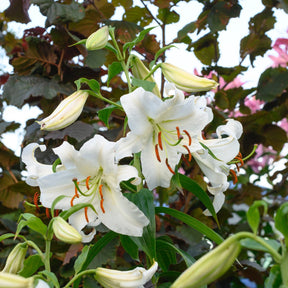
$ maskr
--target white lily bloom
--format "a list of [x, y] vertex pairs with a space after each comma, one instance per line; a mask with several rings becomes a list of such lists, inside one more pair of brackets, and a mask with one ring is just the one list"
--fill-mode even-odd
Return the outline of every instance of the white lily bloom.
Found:
[[108, 288], [144, 288], [144, 284], [148, 282], [153, 276], [157, 270], [158, 266], [158, 262], [154, 262], [152, 266], [147, 270], [141, 267], [138, 267], [132, 270], [128, 271], [121, 271], [103, 268], [97, 268], [95, 278], [103, 287]]
[[108, 141], [100, 135], [96, 135], [84, 144], [79, 151], [76, 151], [73, 146], [66, 142], [53, 150], [59, 157], [62, 164], [57, 166], [56, 173], [52, 173], [52, 165], [45, 165], [40, 163], [35, 159], [34, 154], [35, 149], [39, 147], [43, 151], [45, 146], [33, 143], [24, 148], [22, 156], [22, 161], [26, 164], [28, 172], [27, 183], [33, 186], [39, 186], [41, 191], [40, 202], [46, 207], [50, 208], [53, 202], [58, 196], [62, 195], [67, 196], [56, 204], [55, 209], [68, 210], [71, 206], [81, 203], [91, 204], [95, 209], [88, 208], [82, 209], [70, 216], [69, 223], [81, 233], [83, 238], [83, 242], [89, 242], [95, 234], [95, 230], [88, 235], [86, 235], [81, 231], [86, 225], [94, 227], [102, 223], [112, 230], [118, 233], [133, 236], [141, 236], [143, 232], [143, 227], [148, 225], [149, 221], [136, 205], [123, 196], [120, 190], [119, 182], [134, 178], [139, 179], [137, 169], [131, 166], [115, 164], [114, 158], [114, 143]]
[[146, 91], [142, 88], [138, 88], [131, 93], [125, 95], [120, 98], [121, 103], [128, 117], [128, 124], [131, 131], [124, 138], [120, 139], [116, 145], [116, 154], [117, 160], [141, 151], [141, 157], [142, 171], [147, 183], [148, 188], [151, 190], [158, 186], [169, 187], [171, 178], [174, 172], [175, 166], [178, 164], [182, 154], [190, 154], [200, 148], [197, 137], [205, 126], [212, 120], [213, 116], [211, 109], [206, 106], [206, 101], [204, 97], [199, 97], [191, 96], [185, 99], [184, 94], [173, 85], [169, 83], [165, 87], [167, 98], [163, 100], [152, 93]]
[[[227, 179], [227, 176], [230, 172], [230, 166], [226, 164], [234, 159], [238, 155], [240, 147], [238, 140], [243, 132], [242, 126], [240, 122], [232, 119], [229, 119], [226, 124], [218, 127], [216, 131], [218, 139], [212, 139], [204, 140], [201, 136], [198, 138], [199, 142], [205, 145], [210, 150], [203, 148], [193, 153], [192, 154], [194, 158], [209, 181], [208, 191], [214, 195], [213, 205], [216, 213], [220, 210], [223, 205], [225, 200], [225, 196], [223, 192], [227, 190], [229, 186]], [[211, 215], [209, 211], [205, 209], [204, 214], [207, 215]], [[213, 153], [216, 158], [209, 154], [209, 150]], [[222, 135], [225, 135], [229, 137], [222, 138]]]

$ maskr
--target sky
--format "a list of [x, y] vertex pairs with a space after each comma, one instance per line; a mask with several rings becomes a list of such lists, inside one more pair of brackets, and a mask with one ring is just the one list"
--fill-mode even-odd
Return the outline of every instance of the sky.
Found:
[[[259, 12], [263, 10], [264, 7], [261, 0], [240, 0], [239, 3], [243, 8], [239, 18], [232, 18], [229, 23], [225, 31], [221, 31], [219, 40], [221, 57], [218, 64], [225, 67], [231, 67], [239, 64], [240, 58], [239, 54], [240, 40], [248, 34], [248, 23], [250, 18]], [[187, 24], [197, 19], [197, 17], [202, 10], [203, 5], [194, 0], [188, 3], [184, 2], [173, 9], [180, 15], [180, 22], [168, 26], [166, 43], [170, 42], [177, 36], [177, 32]], [[167, 51], [167, 61], [189, 72], [193, 73], [194, 69], [201, 71], [203, 64], [196, 58], [192, 52], [185, 51], [185, 44], [177, 44], [177, 48], [173, 48]], [[263, 57], [257, 57], [254, 63], [254, 68], [250, 67], [241, 77], [246, 88], [255, 87], [262, 72], [272, 64], [271, 60], [266, 56], [274, 53], [270, 51]], [[3, 118], [7, 121], [18, 121], [23, 127], [27, 119], [26, 114], [31, 118], [37, 117], [42, 112], [36, 107], [29, 108], [27, 104], [21, 110], [12, 106], [6, 107], [3, 114]], [[32, 21], [27, 24], [13, 23], [9, 23], [9, 31], [14, 32], [20, 39], [25, 29], [37, 26], [44, 26], [45, 19], [41, 14], [37, 6], [31, 5], [29, 12], [30, 17]], [[280, 37], [288, 37], [287, 31], [288, 27], [287, 14], [281, 9], [276, 9], [274, 14], [278, 20], [273, 30], [266, 34], [271, 38], [273, 42]], [[16, 152], [20, 156], [20, 145], [22, 141], [23, 128], [18, 130], [21, 135], [16, 136], [15, 133], [7, 133], [2, 136], [3, 143], [8, 147]], [[12, 73], [14, 68], [8, 64], [8, 59], [0, 55], [0, 69]], [[9, 5], [9, 0], [1, 0], [0, 12], [4, 11]], [[121, 20], [123, 11], [122, 8], [118, 8], [118, 13], [114, 16], [113, 20]], [[250, 66], [248, 56], [241, 65]], [[135, 4], [141, 7], [144, 7], [139, 0], [134, 0]], [[159, 34], [160, 28], [155, 28], [152, 33]], [[152, 13], [157, 14], [156, 6]], [[193, 34], [191, 37], [200, 37], [201, 34], [197, 36]], [[17, 114], [17, 120], [14, 118]], [[193, 15], [190, 14], [193, 10]], [[155, 23], [150, 25], [155, 26]]]

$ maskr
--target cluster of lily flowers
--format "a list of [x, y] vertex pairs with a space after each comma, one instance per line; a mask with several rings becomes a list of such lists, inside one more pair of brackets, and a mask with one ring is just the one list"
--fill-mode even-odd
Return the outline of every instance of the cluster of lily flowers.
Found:
[[[159, 90], [147, 91], [140, 87], [120, 98], [120, 103], [128, 118], [129, 133], [116, 142], [107, 141], [102, 135], [96, 135], [82, 146], [79, 151], [66, 141], [52, 151], [59, 157], [54, 164], [48, 165], [38, 162], [34, 155], [36, 149], [46, 150], [45, 146], [33, 142], [23, 149], [22, 158], [28, 173], [26, 181], [30, 186], [40, 186], [40, 203], [49, 210], [57, 198], [56, 209], [65, 211], [77, 204], [88, 204], [84, 208], [71, 215], [68, 220], [69, 224], [63, 220], [55, 221], [53, 227], [56, 237], [68, 243], [92, 241], [96, 232], [96, 227], [101, 223], [111, 230], [120, 234], [141, 237], [145, 226], [149, 225], [149, 220], [139, 208], [125, 197], [121, 191], [120, 185], [121, 181], [129, 181], [134, 185], [144, 184], [151, 190], [160, 187], [169, 188], [172, 176], [178, 172], [178, 164], [183, 156], [189, 161], [195, 160], [209, 181], [207, 189], [214, 197], [213, 203], [216, 213], [220, 210], [225, 200], [224, 193], [230, 185], [227, 177], [230, 173], [237, 182], [237, 176], [229, 163], [233, 162], [243, 164], [238, 140], [242, 133], [242, 123], [229, 118], [224, 125], [218, 126], [215, 139], [205, 139], [202, 134], [203, 129], [213, 120], [212, 108], [208, 107], [204, 96], [193, 96], [185, 97], [183, 91], [188, 93], [215, 89], [218, 84], [213, 80], [192, 75], [168, 63], [162, 63], [160, 67], [167, 81], [165, 88], [165, 97], [161, 98]], [[44, 130], [56, 130], [61, 129], [73, 123], [81, 113], [89, 94], [86, 90], [79, 90], [62, 101], [53, 113], [39, 123]], [[158, 267], [156, 261], [148, 270], [139, 267], [131, 271], [123, 272], [97, 267], [96, 280], [105, 287], [141, 287], [152, 278]], [[121, 159], [140, 153], [142, 179], [137, 170], [134, 166], [118, 164]], [[49, 287], [41, 280], [36, 286], [30, 280], [14, 275], [19, 281], [27, 284], [12, 287]], [[106, 30], [101, 28], [98, 32], [98, 50], [107, 44]], [[8, 271], [1, 271], [0, 278], [8, 281], [5, 287], [9, 287]], [[91, 228], [89, 235], [84, 232], [85, 227]], [[204, 214], [211, 215], [207, 209]], [[90, 43], [88, 38], [86, 46]]]

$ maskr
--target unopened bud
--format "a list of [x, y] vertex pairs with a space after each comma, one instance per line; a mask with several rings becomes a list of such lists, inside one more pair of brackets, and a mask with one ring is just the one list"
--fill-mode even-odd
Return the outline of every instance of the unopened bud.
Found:
[[100, 267], [96, 269], [95, 278], [104, 288], [116, 288], [120, 287], [127, 288], [135, 288], [144, 287], [144, 284], [148, 282], [153, 276], [157, 270], [158, 266], [158, 262], [154, 262], [152, 266], [147, 270], [141, 267], [138, 267], [132, 270], [128, 271], [121, 271], [109, 269], [104, 268]]
[[108, 41], [109, 31], [108, 26], [104, 26], [95, 32], [91, 34], [88, 38], [86, 42], [86, 46], [87, 50], [97, 50], [101, 49], [105, 47]]
[[1, 271], [4, 272], [13, 274], [17, 274], [20, 270], [21, 271], [24, 265], [24, 262], [28, 246], [26, 243], [18, 243], [13, 249], [8, 256], [4, 269]]
[[80, 233], [72, 226], [66, 222], [63, 218], [59, 216], [60, 217], [55, 217], [53, 221], [53, 230], [55, 234], [56, 237], [60, 240], [66, 243], [72, 244], [81, 242], [82, 241], [82, 237]]
[[80, 90], [75, 92], [63, 100], [49, 116], [38, 122], [39, 125], [41, 125], [41, 130], [45, 130], [50, 131], [58, 130], [66, 127], [70, 125], [75, 122], [81, 113], [83, 109], [85, 103], [89, 95], [87, 92]]
[[177, 88], [183, 91], [188, 92], [194, 92], [207, 91], [217, 87], [218, 83], [211, 79], [209, 79], [191, 74], [171, 64], [167, 63], [161, 63], [160, 65], [162, 72], [164, 76], [169, 82], [174, 83]]
[[33, 278], [25, 278], [17, 275], [4, 272], [0, 272], [0, 288], [33, 288]]
[[131, 62], [132, 66], [131, 70], [134, 77], [142, 80], [146, 80], [155, 83], [155, 86], [152, 91], [154, 94], [160, 98], [161, 98], [161, 95], [159, 89], [155, 81], [153, 76], [151, 75], [146, 79], [147, 76], [150, 72], [146, 67], [142, 61], [135, 55], [134, 54], [131, 58]]
[[198, 288], [202, 286], [210, 283], [214, 281], [220, 277], [229, 269], [236, 259], [239, 254], [241, 250], [241, 245], [239, 241], [235, 239], [228, 239], [222, 243], [216, 248], [212, 250], [197, 261], [180, 275], [172, 285], [170, 288]]

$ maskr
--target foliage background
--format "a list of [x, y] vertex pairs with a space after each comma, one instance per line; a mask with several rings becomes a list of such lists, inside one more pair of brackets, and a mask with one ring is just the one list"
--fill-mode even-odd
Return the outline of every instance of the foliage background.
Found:
[[[81, 77], [99, 80], [102, 95], [114, 101], [127, 92], [127, 86], [120, 75], [114, 75], [107, 88], [108, 67], [116, 60], [108, 50], [88, 51], [82, 45], [70, 46], [76, 41], [86, 38], [104, 24], [115, 26], [117, 39], [122, 44], [133, 39], [136, 35], [154, 21], [159, 25], [162, 34], [160, 38], [151, 31], [135, 49], [147, 63], [151, 62], [159, 48], [169, 44], [182, 44], [201, 61], [203, 69], [198, 73], [208, 75], [213, 72], [213, 77], [221, 83], [210, 104], [214, 113], [214, 121], [204, 130], [207, 135], [214, 133], [217, 126], [224, 123], [225, 119], [232, 116], [243, 124], [244, 132], [241, 138], [241, 152], [245, 158], [252, 150], [255, 143], [262, 148], [240, 171], [239, 182], [226, 192], [226, 203], [218, 215], [220, 229], [212, 219], [203, 215], [204, 206], [194, 194], [184, 189], [181, 194], [176, 187], [159, 190], [155, 196], [157, 205], [165, 205], [191, 215], [219, 233], [224, 238], [239, 231], [249, 230], [244, 211], [256, 200], [265, 199], [269, 204], [268, 214], [263, 218], [259, 231], [261, 236], [274, 237], [272, 218], [276, 210], [287, 199], [287, 155], [280, 154], [287, 139], [287, 133], [284, 129], [288, 113], [288, 71], [285, 65], [267, 68], [259, 77], [259, 81], [255, 87], [246, 88], [242, 85], [232, 85], [239, 76], [271, 49], [273, 44], [267, 33], [275, 27], [275, 9], [288, 9], [286, 1], [263, 0], [264, 9], [249, 20], [249, 34], [242, 38], [239, 49], [239, 64], [232, 67], [219, 66], [219, 32], [225, 30], [230, 20], [239, 17], [242, 7], [238, 0], [198, 0], [203, 6], [202, 13], [192, 16], [194, 20], [181, 28], [172, 43], [167, 43], [165, 36], [171, 25], [178, 22], [181, 16], [174, 10], [180, 2], [190, 2], [177, 0], [170, 1], [162, 0], [140, 1], [141, 5], [135, 5], [132, 0], [127, 1], [117, 0], [108, 1], [98, 0], [76, 1], [30, 0], [10, 0], [10, 5], [0, 16], [0, 42], [9, 58], [14, 70], [11, 74], [2, 70], [0, 77], [1, 91], [1, 106], [12, 105], [20, 108], [25, 104], [38, 107], [43, 111], [38, 120], [48, 116], [65, 96], [71, 94], [75, 89], [74, 81]], [[117, 111], [111, 112], [102, 101], [89, 98], [78, 121], [63, 130], [51, 132], [41, 131], [34, 119], [29, 119], [26, 123], [23, 147], [32, 142], [44, 143], [50, 149], [38, 156], [39, 160], [53, 162], [55, 156], [51, 155], [51, 148], [60, 145], [64, 139], [78, 148], [97, 132], [110, 140], [117, 140], [121, 135], [125, 115]], [[33, 196], [38, 189], [26, 185], [22, 172], [25, 168], [16, 154], [0, 142], [0, 164], [1, 168], [0, 187], [0, 234], [16, 231], [16, 223], [19, 215], [22, 211], [33, 213], [47, 221], [44, 209], [38, 213], [24, 202], [33, 203]], [[243, 251], [239, 258], [240, 263], [210, 287], [263, 287], [269, 272], [270, 258], [262, 252]], [[156, 236], [169, 235], [168, 242], [176, 244], [196, 259], [210, 248], [199, 232], [169, 217], [156, 217]], [[108, 265], [113, 268], [129, 268], [135, 264], [120, 240], [116, 238], [97, 254], [90, 265]], [[53, 262], [55, 271], [65, 282], [73, 272], [75, 257], [83, 248], [83, 244], [68, 246], [55, 242], [53, 248], [56, 253]], [[7, 30], [7, 25], [12, 21], [26, 24], [30, 21], [28, 10], [31, 4], [39, 6], [41, 12], [46, 18], [45, 28], [37, 27], [26, 30], [20, 39]], [[181, 271], [184, 264], [177, 255], [158, 244], [158, 254], [163, 271]], [[202, 188], [207, 189], [201, 172], [195, 163], [183, 164], [186, 174], [198, 182]], [[0, 243], [0, 267], [4, 265], [6, 258], [15, 243], [6, 239]], [[16, 131], [20, 124], [0, 119], [0, 133]], [[124, 9], [123, 20], [110, 20], [119, 6]], [[268, 181], [270, 188], [264, 188], [259, 185], [260, 176]], [[26, 229], [26, 237], [37, 241], [37, 234]], [[278, 162], [285, 163], [284, 168], [280, 171], [273, 169]], [[164, 272], [159, 284], [171, 279]], [[83, 287], [91, 287], [87, 276]], [[161, 57], [161, 61], [165, 61], [165, 52]], [[103, 236], [108, 231], [102, 230]], [[102, 237], [99, 233], [96, 240]], [[140, 252], [139, 259], [144, 256]]]

